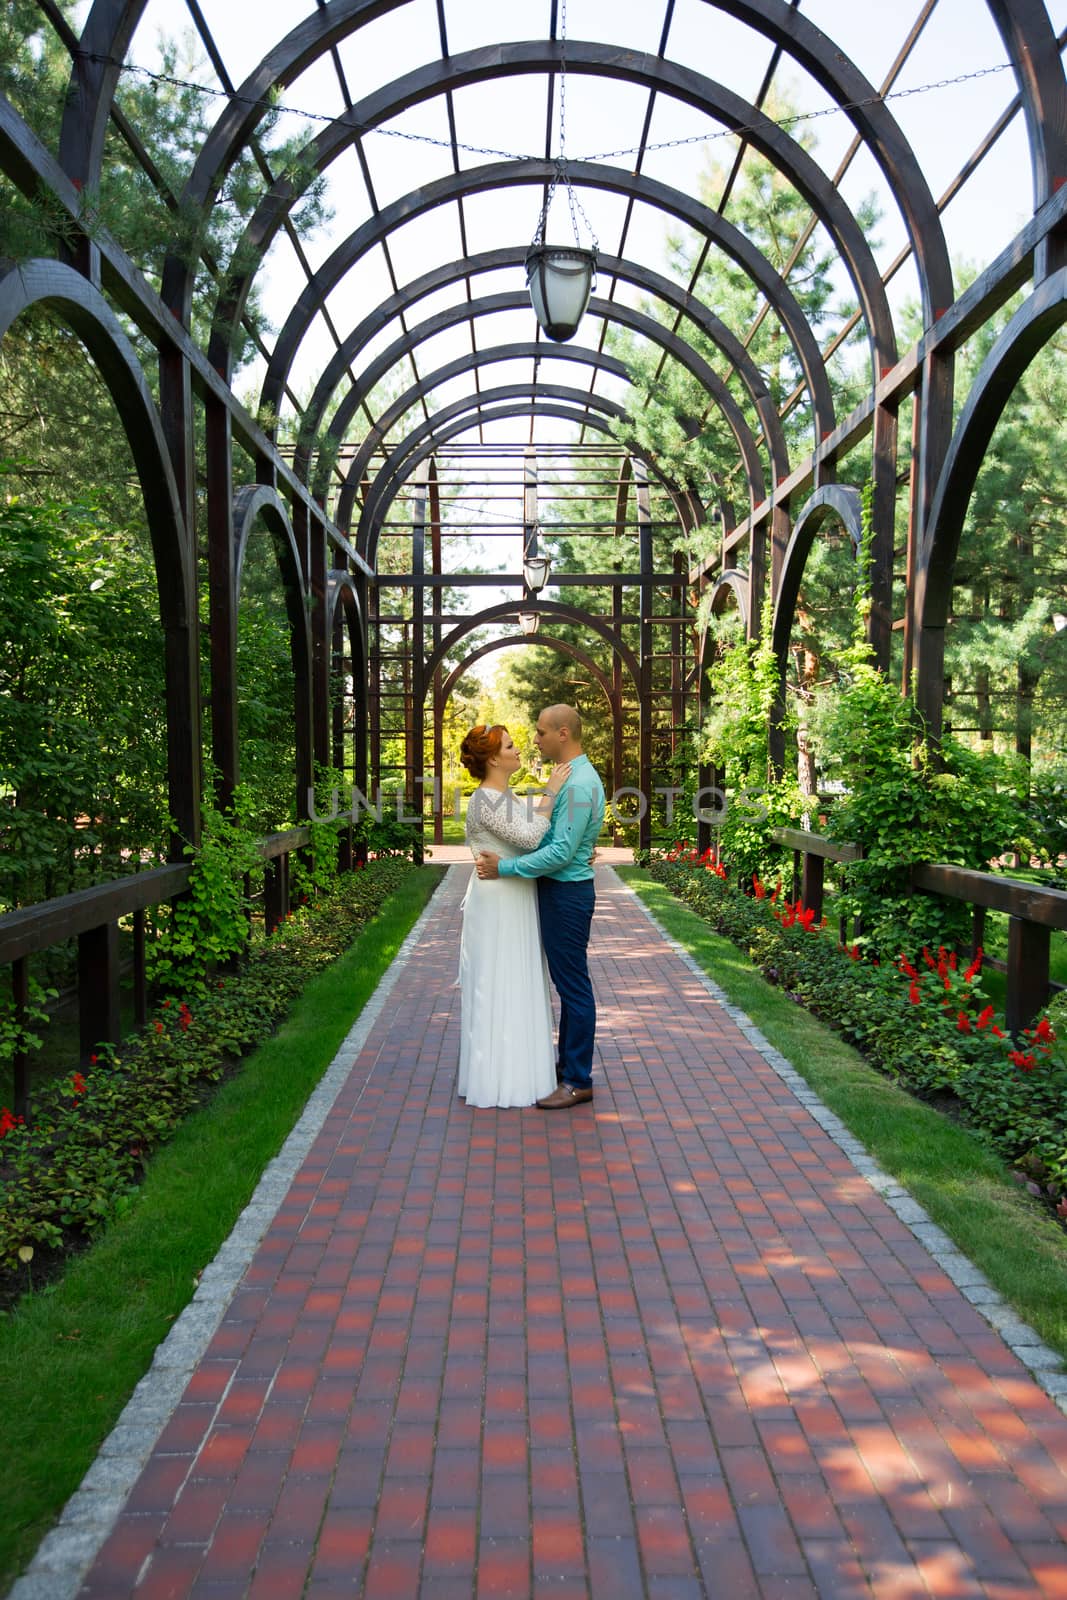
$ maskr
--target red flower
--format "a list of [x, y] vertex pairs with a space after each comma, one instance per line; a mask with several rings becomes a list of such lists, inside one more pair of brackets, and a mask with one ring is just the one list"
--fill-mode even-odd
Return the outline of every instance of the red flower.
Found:
[[991, 1031], [994, 1036], [1001, 1039], [1007, 1037], [995, 1024]]
[[96, 1054], [92, 1054], [89, 1059], [90, 1060], [90, 1064], [95, 1066], [98, 1062], [98, 1058]]
[[914, 977], [910, 984], [908, 997], [911, 1004], [916, 1005], [920, 1004], [920, 994], [919, 983]]
[[994, 1007], [990, 1004], [985, 1007], [979, 1014], [977, 1021], [977, 1027], [980, 1031], [989, 1025], [994, 1015]]
[[1054, 1041], [1056, 1036], [1047, 1016], [1042, 1018], [1032, 1036], [1041, 1043], [1046, 1044]]
[[860, 961], [862, 958], [858, 943], [854, 943], [848, 952], [850, 958], [854, 961]]
[[970, 1021], [965, 1012], [961, 1010], [958, 1014], [957, 1031], [964, 1033], [968, 1033], [972, 1032], [972, 1027]]
[[970, 983], [977, 975], [981, 969], [984, 953], [980, 947], [974, 958], [966, 970], [964, 976], [964, 981]]
[[20, 1125], [24, 1125], [24, 1116], [16, 1116], [5, 1106], [0, 1110], [0, 1138], [4, 1137]]
[[767, 893], [766, 887], [760, 880], [757, 873], [753, 873], [752, 878], [753, 887], [755, 898], [761, 900], [765, 898]]
[[162, 1022], [157, 1019], [154, 1024], [155, 1031], [157, 1036], [162, 1034], [164, 1030], [164, 1026]]
[[915, 981], [918, 977], [918, 973], [902, 952], [898, 961], [899, 970], [905, 975]]
[[1009, 1051], [1009, 1060], [1019, 1069], [1025, 1071], [1032, 1071], [1036, 1066], [1036, 1058], [1033, 1052], [1022, 1052], [1016, 1049]]
[[73, 1091], [76, 1096], [83, 1094], [87, 1091], [87, 1085], [85, 1079], [80, 1071], [76, 1071], [72, 1076], [71, 1080]]
[[957, 956], [956, 952], [952, 952], [948, 959], [949, 968], [953, 971], [957, 971]]
[[812, 932], [815, 914], [814, 908], [804, 909], [798, 905], [797, 916], [796, 920], [808, 931]]
[[924, 946], [922, 949], [922, 956], [925, 963], [931, 970], [937, 970], [937, 965], [932, 956], [928, 947]]

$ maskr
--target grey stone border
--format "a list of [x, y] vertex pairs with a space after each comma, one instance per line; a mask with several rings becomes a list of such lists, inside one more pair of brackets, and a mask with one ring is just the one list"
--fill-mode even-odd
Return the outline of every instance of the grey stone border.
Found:
[[451, 869], [411, 930], [314, 1090], [277, 1156], [267, 1164], [253, 1195], [215, 1257], [203, 1270], [194, 1295], [156, 1351], [151, 1367], [141, 1380], [75, 1493], [69, 1498], [54, 1528], [44, 1537], [30, 1565], [9, 1591], [9, 1600], [74, 1600], [93, 1561], [111, 1532], [130, 1493], [216, 1331], [240, 1281], [345, 1083], [391, 992], [435, 913], [435, 901], [451, 877]]
[[640, 909], [687, 968], [738, 1027], [744, 1037], [758, 1051], [814, 1119], [925, 1248], [937, 1264], [996, 1331], [1054, 1403], [1067, 1415], [1067, 1378], [1061, 1358], [1014, 1311], [975, 1264], [970, 1261], [903, 1186], [881, 1169], [864, 1147], [812, 1089], [781, 1052], [775, 1049], [742, 1009], [732, 1004], [722, 989], [662, 925], [633, 888], [611, 873], [621, 889], [631, 895]]

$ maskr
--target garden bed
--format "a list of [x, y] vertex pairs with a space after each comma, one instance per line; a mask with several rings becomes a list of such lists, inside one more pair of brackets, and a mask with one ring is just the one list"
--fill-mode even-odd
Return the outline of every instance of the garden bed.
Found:
[[941, 947], [895, 958], [870, 956], [857, 945], [843, 946], [824, 918], [820, 923], [798, 902], [785, 901], [778, 886], [766, 886], [755, 876], [747, 894], [730, 882], [724, 868], [686, 848], [651, 859], [649, 873], [749, 956], [762, 975], [850, 1041], [871, 1065], [921, 1099], [933, 1103], [979, 1135], [1013, 1169], [1016, 1179], [1046, 1204], [1062, 1224], [1067, 1223], [1067, 1062], [1062, 1045], [1061, 998], [1018, 1040], [1011, 1039], [982, 985], [982, 963]]
[[0, 1310], [62, 1270], [70, 1256], [133, 1204], [150, 1155], [190, 1112], [206, 1101], [249, 1051], [273, 1032], [309, 979], [343, 953], [414, 868], [403, 857], [389, 857], [336, 879], [329, 891], [294, 913], [271, 937], [255, 936], [237, 971], [213, 977], [188, 996], [164, 999], [143, 1031], [125, 1041], [119, 1051], [102, 1045], [85, 1071], [73, 1070], [43, 1085], [33, 1099], [32, 1122], [25, 1124], [0, 1108]]

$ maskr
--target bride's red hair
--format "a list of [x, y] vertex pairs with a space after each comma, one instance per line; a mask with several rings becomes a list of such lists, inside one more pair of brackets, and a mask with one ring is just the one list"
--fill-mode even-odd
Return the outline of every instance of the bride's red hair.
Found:
[[499, 754], [506, 729], [503, 725], [475, 725], [464, 738], [460, 747], [460, 760], [472, 777], [480, 781], [486, 777], [489, 760]]

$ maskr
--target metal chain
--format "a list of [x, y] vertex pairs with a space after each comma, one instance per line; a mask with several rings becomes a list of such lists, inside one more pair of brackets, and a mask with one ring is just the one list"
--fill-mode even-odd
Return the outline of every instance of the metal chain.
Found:
[[[336, 116], [285, 105], [269, 99], [247, 97], [180, 78], [99, 53], [77, 51], [75, 56], [94, 63], [117, 67], [123, 72], [140, 75], [155, 83], [161, 83], [280, 115], [293, 115], [314, 123], [332, 124], [338, 122], [352, 126], [358, 134], [372, 134], [428, 145], [449, 151], [454, 148], [464, 152], [518, 162], [538, 162], [543, 158], [531, 154], [463, 143], [397, 129], [357, 123], [346, 113]], [[1011, 62], [1003, 63], [916, 86], [782, 118], [778, 124], [783, 130], [820, 118], [958, 85], [1011, 69]], [[758, 133], [759, 127], [740, 125], [644, 145], [645, 154]], [[591, 153], [578, 158], [581, 164], [642, 153], [639, 145]], [[561, 54], [561, 163], [563, 154], [564, 72], [565, 61]], [[553, 188], [560, 178], [558, 169]]]

